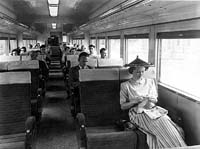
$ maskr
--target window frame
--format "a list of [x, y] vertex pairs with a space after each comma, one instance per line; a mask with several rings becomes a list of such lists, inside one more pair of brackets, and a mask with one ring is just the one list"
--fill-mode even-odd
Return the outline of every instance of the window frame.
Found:
[[195, 101], [200, 101], [200, 97], [196, 96], [198, 95], [192, 95], [194, 94], [185, 91], [179, 88], [173, 86], [167, 83], [163, 82], [162, 83], [160, 79], [161, 75], [161, 60], [162, 48], [161, 50], [162, 44], [162, 39], [191, 39], [200, 38], [200, 30], [188, 30], [186, 31], [177, 31], [161, 32], [157, 32], [156, 40], [157, 48], [157, 64], [158, 68], [157, 77], [158, 85], [160, 85], [165, 88], [173, 92], [178, 95], [182, 96], [190, 100]]

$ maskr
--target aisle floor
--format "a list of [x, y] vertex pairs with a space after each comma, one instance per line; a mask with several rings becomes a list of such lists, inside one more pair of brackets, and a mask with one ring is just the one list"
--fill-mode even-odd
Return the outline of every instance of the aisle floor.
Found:
[[47, 89], [45, 97], [43, 109], [42, 113], [42, 117], [38, 131], [37, 137], [34, 146], [35, 149], [76, 149], [78, 148], [76, 136], [75, 125], [74, 120], [71, 115], [70, 111], [69, 100], [67, 100], [67, 95], [61, 70], [59, 66], [59, 62], [54, 62], [51, 66], [50, 68], [49, 79], [47, 83]]

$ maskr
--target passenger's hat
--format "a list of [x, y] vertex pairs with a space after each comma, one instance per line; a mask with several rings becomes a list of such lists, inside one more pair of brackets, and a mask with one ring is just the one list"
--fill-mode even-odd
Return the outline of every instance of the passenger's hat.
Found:
[[91, 44], [89, 46], [90, 49], [91, 47], [95, 48], [95, 46]]
[[142, 60], [137, 56], [136, 59], [129, 63], [130, 64], [125, 65], [125, 66], [129, 67], [129, 73], [132, 73], [135, 68], [139, 66], [144, 66], [145, 68], [146, 69], [147, 69], [152, 66], [154, 66], [150, 63], [148, 63]]

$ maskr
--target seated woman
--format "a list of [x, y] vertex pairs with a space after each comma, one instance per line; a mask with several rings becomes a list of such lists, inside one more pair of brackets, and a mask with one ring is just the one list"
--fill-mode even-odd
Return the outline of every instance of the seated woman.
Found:
[[175, 124], [167, 115], [167, 110], [164, 109], [156, 105], [157, 99], [157, 91], [155, 83], [153, 79], [148, 79], [143, 76], [145, 71], [147, 70], [150, 65], [147, 63], [141, 60], [137, 56], [137, 59], [133, 61], [130, 65], [129, 71], [133, 76], [131, 79], [121, 84], [120, 99], [121, 110], [129, 110], [129, 116], [131, 123], [135, 124], [137, 127], [147, 135], [147, 143], [150, 149], [165, 148], [177, 147], [186, 146], [186, 144], [184, 141], [184, 135], [182, 129]]

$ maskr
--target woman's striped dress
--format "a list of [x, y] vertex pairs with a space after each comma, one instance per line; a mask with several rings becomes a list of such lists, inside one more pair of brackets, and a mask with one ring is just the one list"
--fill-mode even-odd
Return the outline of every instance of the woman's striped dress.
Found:
[[[141, 113], [137, 113], [137, 107], [136, 107], [129, 109], [129, 117], [131, 122], [137, 125], [140, 130], [144, 132], [147, 136], [147, 145], [148, 143], [150, 149], [158, 149], [163, 148], [178, 147], [185, 146], [183, 130], [179, 127], [166, 115], [164, 115], [156, 119], [151, 119], [147, 114], [143, 112]], [[138, 102], [136, 97], [141, 96], [147, 96], [147, 95], [154, 98], [157, 98], [157, 92], [154, 80], [144, 78], [138, 81], [137, 81], [133, 79], [130, 80], [121, 84], [120, 99], [120, 104], [121, 104], [135, 100], [134, 102], [136, 103]]]

